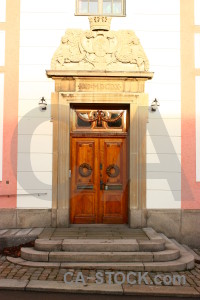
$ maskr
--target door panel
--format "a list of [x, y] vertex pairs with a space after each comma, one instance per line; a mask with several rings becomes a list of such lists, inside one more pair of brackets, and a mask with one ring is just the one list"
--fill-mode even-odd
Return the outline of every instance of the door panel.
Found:
[[76, 141], [76, 147], [75, 145], [76, 151], [76, 184], [79, 189], [82, 187], [86, 187], [88, 185], [93, 185], [94, 187], [94, 181], [95, 161], [95, 141]]
[[127, 209], [128, 205], [127, 180], [127, 155], [126, 138], [104, 138], [72, 138], [72, 155], [71, 168], [72, 172], [71, 185], [71, 223], [111, 223], [116, 224], [127, 223]]
[[104, 184], [104, 189], [101, 189], [100, 193], [101, 205], [103, 206], [102, 213], [102, 223], [127, 223], [127, 162], [126, 143], [126, 139], [119, 138], [117, 139], [114, 138], [110, 139], [106, 138], [100, 140], [100, 145], [101, 161], [103, 166], [101, 175], [103, 179]]
[[83, 191], [78, 194], [74, 195], [73, 201], [74, 211], [74, 217], [72, 220], [73, 223], [83, 224], [84, 223], [96, 223], [96, 208], [95, 210], [96, 205], [96, 201], [94, 193], [89, 193], [85, 191]]
[[98, 180], [98, 169], [99, 163], [97, 158], [98, 148], [98, 140], [96, 139], [72, 138], [72, 142], [71, 155], [72, 159], [71, 166], [71, 204], [71, 223], [97, 223], [97, 212]]

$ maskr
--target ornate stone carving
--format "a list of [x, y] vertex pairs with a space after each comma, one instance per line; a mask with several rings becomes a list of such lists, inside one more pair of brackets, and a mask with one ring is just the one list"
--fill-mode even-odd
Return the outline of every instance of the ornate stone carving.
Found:
[[[149, 62], [139, 40], [133, 31], [129, 30], [111, 31], [102, 30], [102, 27], [98, 26], [98, 20], [97, 25], [93, 26], [93, 30], [85, 31], [78, 29], [68, 29], [62, 39], [59, 47], [53, 57], [51, 67], [52, 70], [96, 70], [119, 71], [149, 71]], [[90, 21], [93, 24], [95, 23]], [[101, 19], [100, 22], [102, 24]]]
[[77, 116], [82, 120], [85, 122], [97, 122], [98, 125], [101, 125], [102, 121], [106, 122], [107, 123], [113, 123], [120, 119], [123, 116], [124, 112], [123, 110], [116, 118], [111, 119], [111, 117], [106, 117], [106, 113], [105, 112], [101, 110], [96, 110], [98, 111], [92, 111], [91, 114], [86, 114], [87, 118], [85, 117], [80, 113], [76, 111]]
[[101, 16], [96, 16], [94, 17], [89, 17], [90, 27], [91, 30], [105, 30], [109, 31], [110, 29], [111, 17]]

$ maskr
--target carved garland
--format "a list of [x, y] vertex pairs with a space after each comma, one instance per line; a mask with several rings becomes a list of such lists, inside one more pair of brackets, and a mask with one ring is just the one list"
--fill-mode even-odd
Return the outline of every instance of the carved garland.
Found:
[[92, 171], [92, 169], [90, 165], [86, 163], [84, 163], [80, 165], [79, 168], [79, 174], [83, 177], [89, 177], [91, 175]]
[[[120, 170], [118, 166], [114, 164], [112, 164], [108, 166], [106, 170], [107, 175], [112, 178], [113, 178], [117, 177], [120, 173]], [[114, 173], [112, 173], [112, 170], [114, 170]]]

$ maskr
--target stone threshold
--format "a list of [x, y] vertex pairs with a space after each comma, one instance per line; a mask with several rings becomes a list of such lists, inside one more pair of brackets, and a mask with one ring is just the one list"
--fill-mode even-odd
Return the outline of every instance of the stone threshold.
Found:
[[101, 285], [93, 283], [79, 284], [74, 283], [70, 284], [67, 284], [63, 282], [54, 281], [34, 280], [26, 280], [4, 279], [0, 279], [0, 290], [14, 290], [29, 291], [52, 292], [84, 294], [97, 294], [130, 295], [162, 296], [166, 296], [188, 298], [200, 298], [200, 289], [194, 287], [172, 286], [159, 286], [137, 285], [129, 285], [125, 284], [121, 285], [113, 284], [101, 284]]
[[149, 251], [156, 252], [165, 250], [165, 240], [150, 241], [142, 240], [143, 241], [138, 241], [134, 239], [117, 239], [113, 238], [107, 239], [103, 238], [101, 239], [97, 239], [89, 237], [85, 239], [72, 239], [70, 238], [62, 240], [36, 239], [34, 249], [38, 251], [51, 252], [61, 251], [86, 252], [114, 252], [118, 251], [131, 252], [145, 251], [145, 252]]

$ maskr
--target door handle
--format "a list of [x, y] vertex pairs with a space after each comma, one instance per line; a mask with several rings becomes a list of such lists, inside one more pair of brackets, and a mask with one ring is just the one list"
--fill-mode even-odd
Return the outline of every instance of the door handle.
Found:
[[100, 190], [108, 190], [108, 185], [107, 187], [106, 183], [104, 183], [101, 179], [100, 181]]
[[112, 184], [114, 185], [107, 185], [106, 184], [107, 190], [123, 190], [123, 185], [122, 184], [116, 185]]
[[77, 185], [77, 189], [80, 190], [93, 190], [93, 185]]
[[100, 190], [104, 190], [105, 183], [102, 181], [104, 180], [100, 180]]

